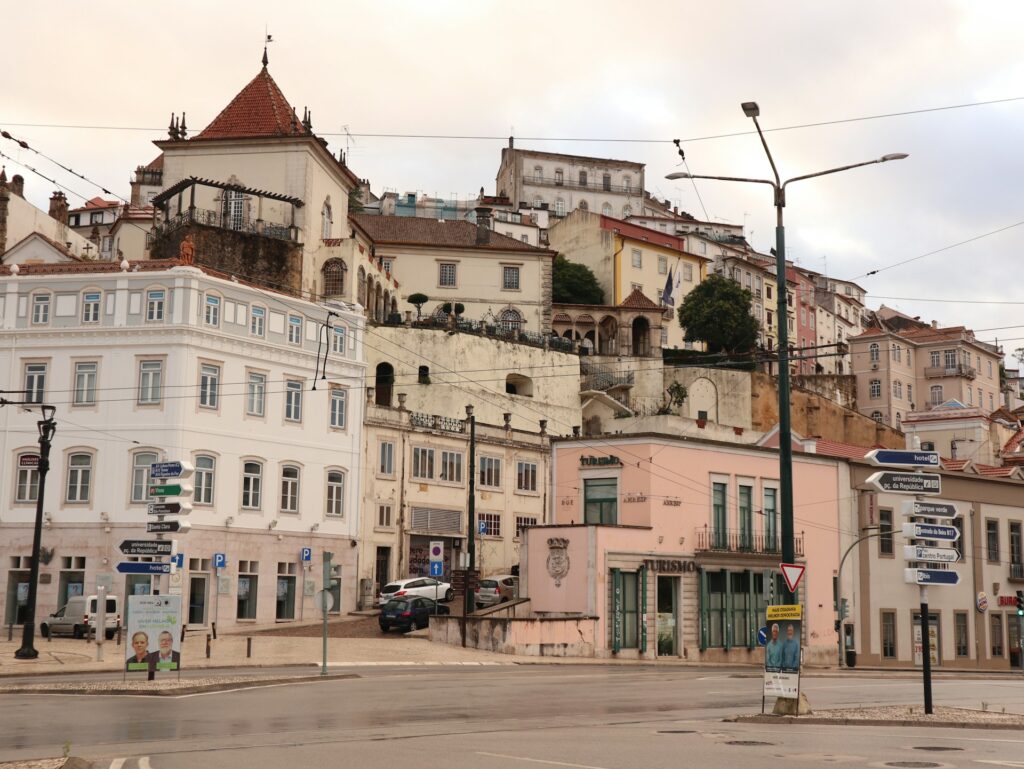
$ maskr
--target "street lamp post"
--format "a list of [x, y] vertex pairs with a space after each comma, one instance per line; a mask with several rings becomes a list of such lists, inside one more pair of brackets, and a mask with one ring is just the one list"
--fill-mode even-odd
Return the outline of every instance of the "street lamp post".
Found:
[[39, 478], [32, 550], [26, 620], [23, 629], [22, 646], [14, 653], [17, 659], [34, 659], [38, 657], [38, 652], [34, 646], [35, 617], [39, 571], [39, 563], [44, 502], [45, 481], [49, 468], [49, 457], [52, 440], [56, 430], [56, 423], [53, 418], [56, 409], [52, 406], [41, 405], [43, 419], [37, 422], [40, 451], [38, 467]]
[[[773, 172], [774, 180], [734, 177], [698, 175], [685, 172], [676, 172], [666, 176], [668, 180], [687, 179], [705, 179], [765, 184], [773, 188], [777, 216], [776, 233], [776, 265], [779, 380], [778, 387], [779, 405], [780, 479], [782, 556], [784, 563], [795, 563], [795, 552], [793, 510], [792, 453], [790, 413], [790, 384], [788, 343], [785, 238], [783, 211], [786, 203], [786, 188], [790, 183], [868, 165], [907, 158], [905, 153], [888, 154], [873, 160], [842, 166], [781, 181], [777, 168], [757, 119], [759, 115], [759, 108], [756, 102], [746, 102], [741, 105], [745, 115], [753, 120]], [[785, 604], [795, 604], [795, 596], [787, 587], [783, 594]]]

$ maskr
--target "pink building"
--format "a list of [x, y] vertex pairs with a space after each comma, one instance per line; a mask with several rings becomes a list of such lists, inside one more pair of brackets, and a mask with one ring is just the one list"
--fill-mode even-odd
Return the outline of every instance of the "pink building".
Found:
[[817, 373], [815, 369], [816, 317], [815, 289], [813, 281], [804, 271], [791, 267], [787, 267], [787, 277], [788, 299], [792, 308], [793, 328], [789, 340], [794, 349], [796, 359], [791, 366], [794, 373], [804, 375]]
[[[756, 631], [764, 625], [764, 607], [781, 593], [778, 458], [776, 450], [650, 434], [594, 439], [567, 438], [553, 441], [551, 524], [525, 530], [521, 558], [522, 594], [530, 598], [530, 619], [516, 628], [520, 647], [545, 646], [541, 634], [555, 641], [538, 653], [607, 656], [640, 659], [672, 657], [703, 661], [749, 663], [761, 660]], [[798, 560], [808, 566], [798, 599], [805, 604], [805, 662], [833, 661], [838, 640], [834, 628], [833, 580], [839, 562], [839, 500], [850, 492], [835, 458], [798, 453], [794, 458], [795, 524]]]

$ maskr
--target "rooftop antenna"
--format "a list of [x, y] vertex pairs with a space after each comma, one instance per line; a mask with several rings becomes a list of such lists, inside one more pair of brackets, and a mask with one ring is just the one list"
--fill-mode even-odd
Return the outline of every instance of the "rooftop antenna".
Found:
[[346, 158], [349, 154], [350, 150], [350, 144], [356, 144], [355, 138], [351, 134], [349, 130], [349, 126], [347, 124], [342, 126], [342, 129], [345, 135], [346, 151]]

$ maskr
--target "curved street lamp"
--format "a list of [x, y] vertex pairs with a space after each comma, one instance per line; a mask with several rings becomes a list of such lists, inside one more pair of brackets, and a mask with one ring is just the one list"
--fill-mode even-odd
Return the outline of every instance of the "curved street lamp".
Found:
[[[776, 261], [779, 379], [779, 421], [781, 526], [783, 563], [795, 563], [795, 552], [793, 512], [792, 453], [790, 411], [790, 388], [788, 343], [785, 238], [783, 212], [786, 202], [786, 188], [790, 183], [870, 165], [908, 158], [908, 153], [890, 153], [876, 159], [833, 168], [781, 181], [776, 165], [757, 119], [760, 113], [756, 102], [744, 102], [741, 107], [745, 115], [753, 120], [773, 172], [774, 180], [739, 177], [701, 175], [684, 172], [669, 173], [665, 178], [669, 180], [688, 179], [704, 179], [763, 184], [771, 186], [774, 192], [774, 203], [777, 213], [776, 238]], [[783, 593], [785, 604], [794, 604], [794, 594], [787, 589]]]

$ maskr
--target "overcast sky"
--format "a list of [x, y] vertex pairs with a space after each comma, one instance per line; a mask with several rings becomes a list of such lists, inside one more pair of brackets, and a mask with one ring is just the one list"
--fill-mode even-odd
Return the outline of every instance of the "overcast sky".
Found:
[[[193, 136], [259, 71], [265, 25], [272, 35], [270, 71], [294, 107], [312, 109], [314, 129], [336, 148], [348, 146], [349, 166], [379, 193], [385, 189], [464, 197], [493, 188], [504, 138], [451, 140], [367, 137], [374, 133], [517, 137], [517, 146], [644, 162], [648, 189], [698, 216], [745, 224], [752, 245], [766, 252], [774, 242], [774, 211], [768, 187], [698, 181], [701, 204], [691, 184], [663, 180], [680, 162], [670, 139], [682, 138], [691, 172], [758, 177], [771, 173], [756, 135], [696, 140], [751, 129], [739, 103], [757, 100], [765, 129], [1024, 96], [1024, 60], [1019, 56], [1024, 9], [1018, 2], [862, 1], [855, 3], [787, 2], [508, 2], [463, 0], [290, 3], [252, 1], [241, 5], [182, 1], [163, 13], [141, 3], [109, 2], [96, 7], [24, 5], [6, 16], [0, 95], [0, 125], [48, 155], [125, 197], [133, 168], [154, 158], [171, 113], [185, 111]], [[911, 158], [791, 186], [786, 214], [788, 254], [800, 265], [863, 284], [874, 307], [883, 302], [915, 316], [977, 328], [979, 338], [1006, 340], [1007, 353], [1024, 344], [1024, 326], [987, 331], [1019, 322], [1024, 299], [1009, 289], [1019, 280], [1024, 225], [864, 279], [867, 272], [1021, 221], [1023, 99], [1006, 103], [773, 132], [767, 138], [784, 178], [900, 152]], [[101, 191], [2, 138], [0, 150], [90, 198]], [[9, 171], [25, 174], [27, 198], [44, 208], [54, 185], [1, 158]], [[18, 123], [139, 128], [143, 130], [22, 126]], [[570, 141], [566, 139], [665, 140], [654, 142]]]

